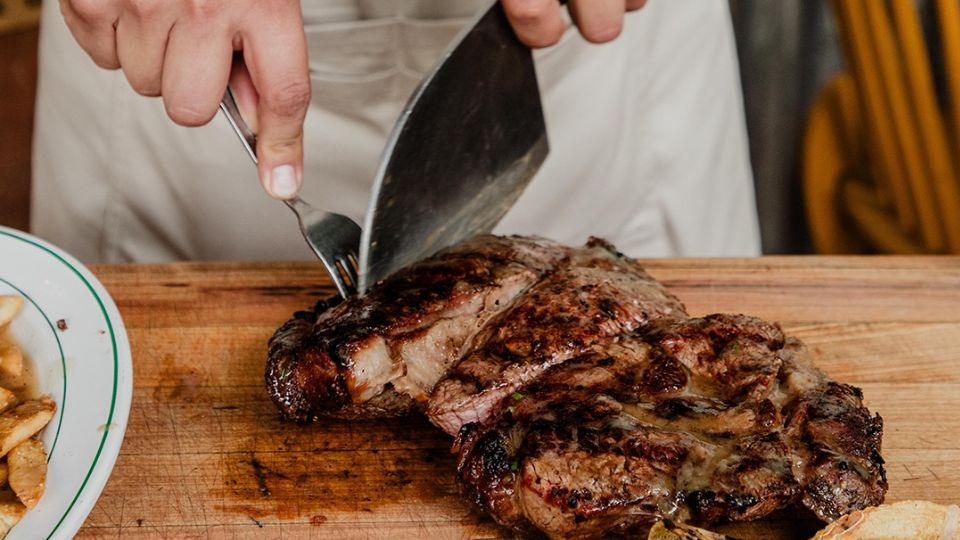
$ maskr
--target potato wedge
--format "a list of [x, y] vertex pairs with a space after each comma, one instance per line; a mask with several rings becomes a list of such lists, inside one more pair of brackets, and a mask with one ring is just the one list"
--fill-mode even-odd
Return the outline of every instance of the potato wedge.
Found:
[[47, 468], [47, 457], [42, 442], [32, 438], [26, 440], [11, 450], [8, 455], [8, 480], [10, 487], [24, 505], [28, 508], [34, 508], [44, 493]]
[[23, 303], [23, 299], [17, 296], [0, 296], [0, 328], [4, 327], [10, 322], [20, 309]]
[[56, 410], [56, 403], [47, 396], [42, 398], [25, 402], [5, 412], [0, 415], [0, 457], [7, 455], [12, 449], [38, 432], [50, 421]]
[[0, 387], [0, 413], [4, 412], [11, 407], [16, 404], [17, 398], [15, 394], [11, 391], [5, 388]]
[[14, 344], [0, 338], [0, 376], [16, 379], [21, 378], [23, 371], [23, 358], [22, 351]]
[[0, 462], [0, 487], [6, 486], [8, 479], [8, 466], [6, 462]]
[[0, 537], [5, 536], [13, 526], [15, 526], [23, 516], [27, 509], [11, 490], [5, 489], [0, 492]]

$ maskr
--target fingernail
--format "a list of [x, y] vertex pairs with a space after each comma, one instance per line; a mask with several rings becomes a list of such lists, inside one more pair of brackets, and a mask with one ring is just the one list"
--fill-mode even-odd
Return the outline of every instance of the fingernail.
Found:
[[290, 165], [282, 165], [276, 167], [271, 171], [270, 186], [273, 195], [279, 198], [286, 199], [292, 198], [297, 194], [298, 188], [295, 168]]

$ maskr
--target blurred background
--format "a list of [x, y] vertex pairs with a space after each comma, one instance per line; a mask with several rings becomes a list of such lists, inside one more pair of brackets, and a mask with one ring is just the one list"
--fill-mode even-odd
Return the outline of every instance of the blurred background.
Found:
[[[960, 36], [960, 0], [729, 0], [737, 39], [764, 252], [770, 254], [801, 253], [960, 253]], [[26, 229], [28, 224], [30, 181], [30, 152], [36, 72], [39, 0], [0, 0], [0, 224]]]

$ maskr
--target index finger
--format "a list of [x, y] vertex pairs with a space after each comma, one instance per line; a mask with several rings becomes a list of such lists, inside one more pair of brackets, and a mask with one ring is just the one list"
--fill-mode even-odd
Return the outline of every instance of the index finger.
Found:
[[502, 4], [506, 14], [518, 37], [522, 42], [531, 47], [546, 47], [557, 43], [563, 35], [565, 28], [560, 3], [556, 0], [502, 0]]
[[271, 196], [280, 199], [288, 199], [296, 196], [302, 183], [303, 159], [303, 123], [310, 99], [310, 82], [308, 73], [307, 50], [299, 2], [289, 1], [282, 3], [282, 9], [271, 8], [250, 23], [248, 30], [243, 32], [244, 59], [259, 98], [257, 115], [259, 172], [264, 187]]

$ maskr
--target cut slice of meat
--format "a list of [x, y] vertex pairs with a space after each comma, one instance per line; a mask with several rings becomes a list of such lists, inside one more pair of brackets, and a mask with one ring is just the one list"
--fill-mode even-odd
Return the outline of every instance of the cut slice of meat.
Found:
[[585, 248], [573, 251], [555, 270], [518, 299], [511, 308], [493, 320], [476, 339], [477, 345], [436, 388], [427, 408], [427, 415], [433, 423], [451, 435], [455, 435], [465, 423], [486, 421], [497, 404], [518, 388], [536, 379], [548, 369], [582, 353], [598, 342], [626, 333], [659, 318], [685, 316], [685, 307], [658, 282], [651, 277], [633, 260], [622, 255], [606, 242], [592, 238]]
[[539, 238], [482, 236], [449, 249], [393, 275], [373, 287], [365, 297], [354, 297], [334, 307], [322, 301], [312, 312], [300, 312], [277, 332], [271, 341], [266, 372], [266, 385], [283, 416], [302, 422], [323, 415], [349, 417], [403, 414], [426, 399], [435, 384], [463, 354], [464, 349], [493, 316], [505, 309], [569, 253], [569, 248]]
[[703, 318], [658, 321], [632, 333], [595, 344], [588, 352], [546, 371], [538, 379], [497, 402], [488, 422], [466, 424], [457, 437], [458, 471], [467, 496], [501, 523], [519, 530], [540, 530], [552, 537], [597, 537], [646, 529], [658, 518], [707, 523], [756, 519], [800, 501], [824, 519], [833, 519], [847, 511], [882, 502], [886, 487], [879, 450], [880, 422], [863, 407], [858, 390], [831, 381], [811, 365], [798, 341], [786, 340], [778, 327], [747, 316], [715, 315]]

